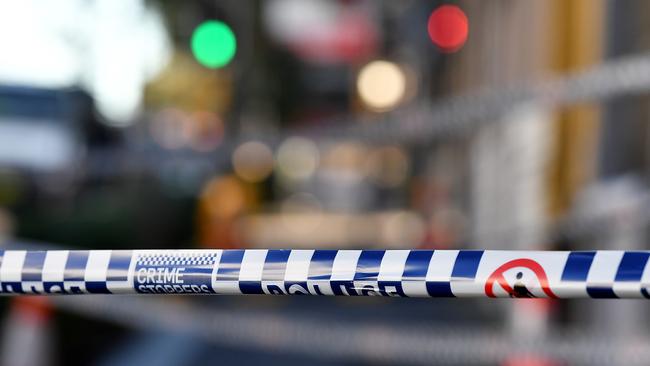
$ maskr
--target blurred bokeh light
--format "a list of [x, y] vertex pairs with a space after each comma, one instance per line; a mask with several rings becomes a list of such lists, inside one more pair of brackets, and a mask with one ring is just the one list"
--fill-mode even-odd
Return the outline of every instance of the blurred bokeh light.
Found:
[[255, 141], [249, 141], [238, 146], [233, 153], [232, 162], [236, 174], [241, 178], [249, 182], [258, 182], [267, 178], [272, 172], [274, 165], [274, 160], [273, 153], [267, 145], [261, 142]]
[[279, 147], [276, 154], [277, 167], [279, 172], [282, 176], [290, 181], [303, 181], [309, 179], [315, 172], [320, 160], [320, 154], [318, 148], [314, 142], [308, 139], [300, 137], [291, 137], [283, 142]]
[[467, 39], [469, 31], [469, 23], [466, 15], [458, 6], [452, 5], [442, 5], [434, 10], [431, 14], [428, 21], [428, 33], [433, 43], [443, 52], [456, 52], [463, 46]]
[[366, 65], [360, 70], [357, 81], [357, 88], [360, 98], [370, 109], [378, 111], [384, 111], [392, 109], [401, 101], [405, 94], [406, 90], [406, 76], [402, 69], [396, 64], [388, 61], [378, 60], [370, 63]]
[[228, 25], [220, 21], [212, 20], [204, 22], [197, 26], [192, 35], [191, 46], [193, 52], [198, 62], [204, 66], [210, 68], [218, 68], [226, 66], [232, 60], [235, 55], [237, 47], [236, 37]]

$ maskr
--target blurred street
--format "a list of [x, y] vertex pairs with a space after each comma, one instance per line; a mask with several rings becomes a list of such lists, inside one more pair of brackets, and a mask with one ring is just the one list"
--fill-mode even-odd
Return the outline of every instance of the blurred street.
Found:
[[[590, 250], [650, 250], [650, 3], [642, 0], [455, 1], [429, 0], [194, 0], [8, 0], [0, 1], [0, 244], [3, 248], [74, 249], [427, 249]], [[0, 299], [0, 364], [9, 366], [114, 365], [444, 365], [551, 366], [580, 365], [647, 365], [650, 354], [649, 312], [641, 300], [520, 300], [297, 296], [82, 296], [74, 297]]]

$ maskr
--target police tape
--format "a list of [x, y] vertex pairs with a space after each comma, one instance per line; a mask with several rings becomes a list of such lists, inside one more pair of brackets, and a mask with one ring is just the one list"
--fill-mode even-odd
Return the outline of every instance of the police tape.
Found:
[[103, 250], [75, 251], [59, 250], [37, 251], [14, 250], [0, 251], [0, 289], [2, 295], [55, 294], [109, 294], [113, 293], [160, 294], [242, 294], [425, 297], [525, 297], [568, 298], [582, 297], [601, 298], [650, 298], [649, 251], [509, 251], [477, 250], [255, 250]]

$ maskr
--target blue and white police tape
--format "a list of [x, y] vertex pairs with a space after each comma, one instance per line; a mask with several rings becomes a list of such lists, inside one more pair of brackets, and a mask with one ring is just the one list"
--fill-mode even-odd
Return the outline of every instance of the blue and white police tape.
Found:
[[14, 250], [0, 251], [0, 291], [4, 295], [41, 294], [111, 294], [126, 293], [149, 294], [266, 294], [421, 297], [536, 297], [561, 298], [589, 297], [596, 298], [650, 298], [650, 267], [648, 263], [650, 251], [579, 251], [573, 252], [551, 251], [425, 250], [257, 250], [152, 250], [30, 251]]

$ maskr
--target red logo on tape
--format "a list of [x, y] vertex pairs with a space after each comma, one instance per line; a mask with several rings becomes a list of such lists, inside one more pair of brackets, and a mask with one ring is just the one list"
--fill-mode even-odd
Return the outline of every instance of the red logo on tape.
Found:
[[[524, 258], [522, 259], [516, 259], [505, 263], [496, 269], [488, 278], [485, 284], [485, 292], [488, 297], [497, 297], [494, 293], [494, 284], [496, 283], [512, 297], [524, 298], [529, 297], [536, 297], [526, 287], [523, 283], [518, 282], [511, 286], [505, 278], [504, 273], [511, 269], [519, 267], [531, 270], [537, 278], [544, 293], [550, 298], [558, 298], [552, 291], [549, 286], [548, 278], [544, 269], [539, 263], [531, 259]], [[517, 279], [521, 279], [522, 273], [518, 273]]]

